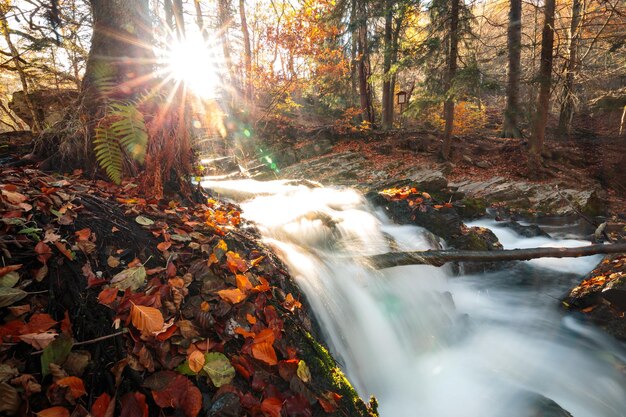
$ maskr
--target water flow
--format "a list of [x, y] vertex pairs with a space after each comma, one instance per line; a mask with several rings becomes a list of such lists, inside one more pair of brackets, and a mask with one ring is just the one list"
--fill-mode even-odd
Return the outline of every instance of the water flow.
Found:
[[[502, 272], [453, 278], [446, 269], [427, 266], [408, 266], [375, 271], [360, 262], [361, 256], [396, 250], [420, 250], [431, 248], [432, 236], [419, 227], [395, 225], [369, 208], [360, 194], [350, 189], [308, 188], [284, 182], [258, 183], [246, 181], [202, 184], [227, 196], [240, 198], [245, 216], [258, 224], [266, 240], [276, 249], [307, 296], [322, 326], [331, 349], [363, 398], [373, 394], [379, 399], [381, 415], [385, 417], [419, 416], [426, 417], [529, 417], [533, 406], [545, 395], [577, 417], [626, 417], [625, 353], [623, 348], [591, 327], [558, 312], [558, 297], [582, 275], [592, 269], [599, 258], [572, 260], [543, 259], [524, 263]], [[586, 242], [542, 238], [524, 239], [491, 223], [482, 223], [494, 229], [507, 247], [570, 246]]]

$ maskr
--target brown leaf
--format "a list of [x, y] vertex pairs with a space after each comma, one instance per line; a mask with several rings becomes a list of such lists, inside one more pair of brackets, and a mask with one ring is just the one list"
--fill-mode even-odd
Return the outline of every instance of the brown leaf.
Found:
[[17, 204], [24, 203], [28, 198], [24, 195], [20, 193], [12, 191], [10, 191], [5, 188], [3, 189], [2, 190], [2, 194], [6, 199], [8, 201], [13, 204]]
[[162, 314], [158, 309], [151, 307], [136, 305], [133, 303], [131, 307], [131, 319], [134, 326], [143, 333], [153, 333], [161, 330], [164, 324], [164, 319]]
[[42, 264], [46, 264], [48, 259], [52, 256], [52, 251], [50, 247], [42, 241], [41, 241], [36, 244], [35, 248], [35, 252], [38, 254], [37, 258]]
[[129, 392], [121, 398], [121, 410], [120, 417], [148, 417], [148, 407], [145, 400], [145, 396], [143, 394], [136, 392], [135, 393]]
[[154, 374], [146, 380], [145, 385], [152, 389], [152, 395], [156, 404], [163, 409], [168, 407], [181, 408], [186, 417], [196, 417], [202, 408], [202, 396], [199, 389], [187, 378], [171, 371], [163, 371]]

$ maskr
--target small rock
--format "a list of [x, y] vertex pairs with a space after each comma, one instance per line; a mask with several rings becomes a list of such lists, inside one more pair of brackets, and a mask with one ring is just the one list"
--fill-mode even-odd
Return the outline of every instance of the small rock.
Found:
[[476, 166], [483, 169], [487, 169], [491, 167], [491, 164], [487, 161], [482, 160], [475, 163], [475, 167]]

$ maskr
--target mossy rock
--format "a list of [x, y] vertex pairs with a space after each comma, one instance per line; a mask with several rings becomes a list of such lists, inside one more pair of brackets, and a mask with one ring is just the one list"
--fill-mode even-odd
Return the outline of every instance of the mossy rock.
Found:
[[473, 219], [478, 218], [484, 216], [487, 208], [487, 203], [484, 199], [478, 198], [463, 198], [456, 206], [457, 211], [463, 219]]

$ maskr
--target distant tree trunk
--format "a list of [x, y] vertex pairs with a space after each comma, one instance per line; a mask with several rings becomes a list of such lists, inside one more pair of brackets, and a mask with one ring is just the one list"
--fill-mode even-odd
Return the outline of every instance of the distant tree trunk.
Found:
[[196, 15], [196, 23], [202, 35], [205, 42], [209, 40], [209, 34], [205, 26], [201, 7], [200, 0], [194, 0], [194, 4]]
[[[232, 63], [230, 44], [228, 37], [228, 34], [231, 22], [231, 0], [218, 0], [218, 19], [220, 38], [225, 63], [230, 79], [231, 86], [235, 84], [236, 79]], [[230, 101], [232, 100], [232, 93]]]
[[563, 89], [559, 119], [558, 133], [561, 138], [568, 136], [571, 132], [571, 128], [574, 111], [574, 83], [575, 73], [577, 68], [578, 50], [580, 35], [580, 31], [581, 11], [582, 7], [581, 0], [573, 0], [572, 7], [572, 15], [570, 27], [569, 46], [569, 54], [566, 69], [565, 80]]
[[539, 96], [538, 94], [536, 117], [533, 126], [532, 135], [529, 142], [529, 174], [532, 176], [540, 175], [541, 167], [541, 154], [543, 147], [545, 135], [545, 131], [548, 119], [553, 60], [554, 21], [555, 5], [555, 0], [545, 0], [544, 23], [542, 32], [541, 59], [539, 72], [538, 76], [539, 80]]
[[244, 87], [244, 94], [246, 103], [248, 107], [252, 104], [253, 89], [252, 70], [252, 58], [250, 36], [246, 19], [245, 4], [245, 0], [239, 0], [239, 8], [241, 24], [241, 28], [243, 37], [244, 55], [245, 80]]
[[8, 4], [0, 4], [0, 30], [2, 33], [9, 49], [12, 61], [18, 74], [24, 94], [25, 102], [32, 118], [32, 123], [31, 130], [35, 133], [39, 133], [42, 129], [43, 123], [29, 96], [29, 88], [26, 74], [22, 66], [19, 52], [11, 40], [10, 31], [8, 24], [8, 21], [5, 16], [9, 10]]
[[384, 39], [383, 75], [382, 102], [382, 127], [385, 131], [391, 129], [393, 124], [393, 93], [391, 89], [392, 82], [391, 77], [391, 72], [393, 48], [393, 0], [385, 0], [385, 16]]
[[371, 88], [369, 82], [370, 69], [369, 62], [369, 51], [367, 31], [367, 9], [365, 0], [357, 0], [358, 32], [358, 67], [359, 89], [360, 103], [363, 119], [374, 125], [375, 118], [372, 101]]
[[351, 32], [351, 96], [352, 102], [355, 107], [359, 101], [358, 96], [358, 64], [357, 60], [358, 38], [357, 0], [351, 0], [350, 24]]
[[173, 13], [176, 26], [176, 30], [177, 38], [180, 40], [184, 39], [185, 35], [185, 27], [183, 11], [183, 5], [182, 0], [173, 0]]
[[444, 105], [444, 113], [445, 125], [443, 142], [441, 152], [441, 156], [444, 160], [448, 160], [450, 156], [452, 137], [454, 118], [454, 108], [453, 83], [457, 68], [458, 44], [459, 0], [450, 0], [450, 16], [449, 45], [447, 68], [444, 83], [444, 89], [446, 97]]
[[507, 93], [507, 101], [504, 113], [504, 120], [502, 136], [507, 137], [519, 138], [522, 136], [518, 124], [518, 117], [520, 113], [519, 102], [519, 95], [521, 68], [520, 60], [521, 58], [521, 24], [522, 0], [510, 0], [509, 22], [507, 35], [508, 53], [508, 77], [506, 95]]
[[172, 33], [173, 33], [175, 29], [174, 18], [174, 7], [172, 1], [173, 0], [164, 0], [164, 4], [165, 20], [166, 24]]

